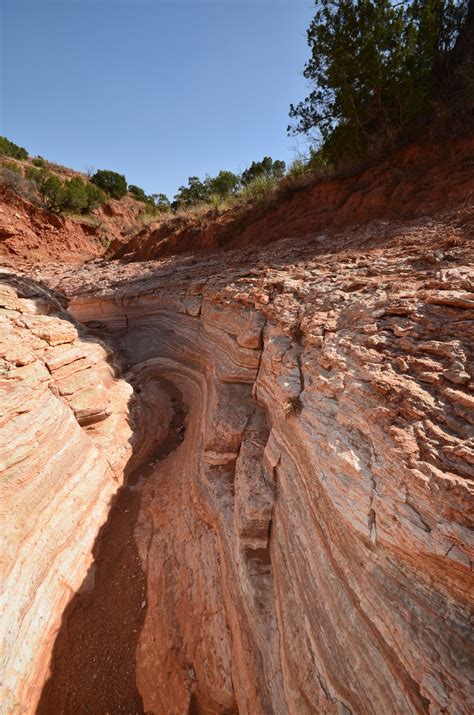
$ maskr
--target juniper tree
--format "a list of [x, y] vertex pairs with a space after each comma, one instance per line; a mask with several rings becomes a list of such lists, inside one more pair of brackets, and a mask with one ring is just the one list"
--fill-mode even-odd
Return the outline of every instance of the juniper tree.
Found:
[[411, 2], [391, 2], [387, 0], [321, 0], [316, 3], [317, 9], [307, 33], [311, 56], [305, 67], [304, 74], [313, 87], [304, 101], [290, 107], [290, 117], [296, 121], [289, 129], [290, 133], [307, 133], [315, 137], [331, 160], [336, 161], [345, 155], [356, 155], [381, 149], [400, 135], [423, 123], [433, 108], [441, 76], [437, 70], [454, 44], [466, 13], [468, 3], [454, 0], [415, 0]]

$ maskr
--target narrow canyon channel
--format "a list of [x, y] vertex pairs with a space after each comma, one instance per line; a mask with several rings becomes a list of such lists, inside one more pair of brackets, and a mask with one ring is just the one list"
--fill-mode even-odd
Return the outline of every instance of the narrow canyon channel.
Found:
[[93, 552], [94, 561], [80, 590], [73, 598], [64, 614], [53, 652], [51, 675], [44, 687], [36, 715], [54, 715], [74, 713], [78, 715], [114, 715], [121, 712], [130, 715], [143, 715], [144, 711], [142, 699], [136, 684], [136, 650], [147, 607], [146, 580], [134, 535], [139, 515], [142, 487], [151, 476], [159, 480], [161, 472], [167, 472], [167, 460], [184, 439], [185, 410], [179, 390], [169, 381], [160, 378], [159, 387], [170, 397], [173, 413], [166, 439], [144, 463], [135, 468], [113, 501], [108, 519], [98, 536]]

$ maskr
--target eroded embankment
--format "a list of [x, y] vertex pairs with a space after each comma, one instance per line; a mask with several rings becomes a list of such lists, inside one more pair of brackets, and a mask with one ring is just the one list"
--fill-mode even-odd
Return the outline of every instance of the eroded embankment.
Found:
[[[47, 620], [50, 634], [84, 577], [98, 523], [106, 521], [107, 499], [94, 511], [98, 489], [109, 495], [116, 489], [108, 462], [119, 465], [115, 451], [132, 441], [134, 459], [142, 462], [158, 430], [167, 432], [171, 411], [158, 382], [164, 379], [178, 387], [188, 411], [185, 441], [142, 481], [134, 539], [146, 582], [145, 612], [136, 647], [136, 685], [146, 712], [180, 714], [189, 712], [311, 715], [317, 713], [469, 713], [469, 621], [472, 610], [472, 449], [473, 299], [469, 239], [457, 217], [386, 226], [379, 223], [340, 235], [334, 246], [323, 236], [280, 242], [269, 255], [255, 249], [223, 254], [184, 258], [159, 264], [90, 266], [44, 278], [67, 294], [76, 319], [107, 332], [136, 379], [144, 418], [124, 429], [124, 402], [88, 403], [80, 387], [105, 373], [101, 350], [65, 335], [84, 358], [71, 362], [71, 352], [36, 346], [50, 367], [41, 396], [47, 406], [18, 416], [12, 407], [12, 440], [20, 421], [35, 433], [37, 444], [49, 448], [47, 466], [35, 471], [43, 452], [34, 445], [12, 470], [18, 486], [12, 508], [27, 516], [18, 525], [18, 554], [25, 582], [37, 584], [35, 598], [9, 581], [9, 593], [18, 594], [19, 625], [11, 650], [9, 677], [31, 712], [36, 688], [44, 683], [53, 641], [39, 642], [30, 624], [47, 602], [55, 605]], [[75, 423], [51, 388], [65, 394], [76, 411]], [[106, 396], [125, 386], [117, 376], [102, 389]], [[106, 419], [81, 427], [77, 416], [107, 415]], [[32, 653], [32, 665], [21, 670], [21, 645]], [[47, 409], [56, 409], [59, 423], [45, 430]], [[14, 377], [30, 375], [27, 364], [14, 368]], [[86, 383], [77, 364], [83, 359], [90, 370]], [[54, 456], [63, 441], [68, 451], [64, 460]], [[78, 462], [71, 476], [67, 459]], [[6, 316], [18, 327], [25, 319]], [[25, 384], [16, 379], [12, 393]]]
[[328, 178], [318, 178], [310, 175], [284, 180], [274, 192], [250, 204], [226, 210], [217, 217], [214, 210], [199, 216], [160, 220], [150, 226], [144, 227], [127, 242], [114, 241], [110, 247], [116, 258], [141, 261], [192, 251], [260, 245], [288, 237], [305, 237], [319, 231], [329, 231], [334, 234], [345, 226], [366, 225], [375, 220], [391, 222], [429, 215], [443, 210], [452, 215], [462, 212], [472, 196], [474, 188], [474, 140], [471, 135], [460, 139], [432, 143], [427, 140], [408, 146], [375, 165], [364, 168], [355, 165]]
[[[144, 713], [142, 699], [136, 685], [136, 650], [147, 607], [146, 574], [138, 552], [135, 536], [135, 531], [140, 511], [142, 486], [153, 475], [160, 481], [170, 455], [183, 440], [185, 412], [180, 393], [173, 384], [148, 374], [145, 385], [154, 379], [154, 386], [162, 395], [161, 407], [169, 400], [169, 411], [147, 410], [145, 401], [140, 403], [151, 432], [155, 420], [163, 421], [163, 415], [170, 415], [167, 434], [153, 454], [147, 454], [147, 463], [138, 465], [130, 475], [114, 499], [106, 522], [102, 528], [93, 549], [94, 561], [77, 595], [72, 599], [63, 615], [61, 627], [56, 639], [52, 659], [51, 674], [43, 690], [36, 715], [51, 715], [55, 713], [125, 713], [129, 715], [140, 715]], [[135, 390], [141, 393], [143, 386], [137, 377]]]
[[131, 284], [132, 267], [123, 267], [124, 283], [116, 273], [110, 287], [72, 299], [71, 309], [82, 321], [99, 320], [113, 332], [127, 330], [120, 347], [129, 360], [154, 366], [178, 384], [190, 407], [187, 439], [161, 486], [151, 478], [144, 488], [136, 536], [147, 565], [147, 611], [137, 650], [137, 680], [146, 710], [157, 713], [211, 712], [374, 713], [469, 712], [467, 646], [471, 572], [469, 559], [470, 393], [471, 356], [469, 318], [474, 304], [462, 244], [452, 243], [448, 258], [427, 259], [417, 226], [405, 229], [405, 255], [395, 248], [378, 253], [337, 256], [337, 273], [329, 257], [312, 262], [309, 249], [282, 247], [288, 255], [275, 256], [272, 269], [259, 267], [257, 257], [219, 274], [220, 257], [202, 280], [190, 261], [162, 267], [144, 265]]

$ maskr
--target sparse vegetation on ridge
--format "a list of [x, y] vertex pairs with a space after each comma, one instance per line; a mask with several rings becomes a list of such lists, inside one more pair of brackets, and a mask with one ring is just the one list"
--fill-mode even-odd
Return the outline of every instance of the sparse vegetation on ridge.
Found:
[[5, 137], [0, 135], [0, 156], [4, 155], [12, 157], [19, 160], [24, 160], [28, 159], [28, 153], [26, 149], [16, 144]]
[[289, 109], [294, 122], [289, 132], [306, 134], [315, 140], [307, 155], [298, 155], [287, 169], [285, 162], [267, 156], [250, 164], [241, 174], [222, 169], [216, 176], [189, 176], [187, 185], [180, 186], [172, 202], [164, 193], [147, 194], [139, 185], [128, 185], [125, 175], [111, 170], [88, 171], [88, 176], [64, 177], [65, 169], [39, 156], [29, 159], [28, 151], [3, 136], [0, 140], [0, 182], [28, 198], [37, 197], [50, 210], [84, 215], [111, 198], [120, 199], [127, 195], [143, 204], [144, 210], [137, 229], [168, 213], [173, 217], [198, 222], [206, 215], [216, 215], [231, 208], [256, 204], [269, 206], [287, 199], [326, 176], [351, 175], [371, 161], [378, 159], [422, 127], [459, 122], [469, 126], [474, 115], [474, 67], [473, 46], [474, 4], [465, 0], [417, 0], [395, 3], [385, 0], [332, 1], [321, 0], [316, 3], [316, 12], [308, 30], [308, 41], [312, 54], [305, 68], [305, 76], [312, 84], [312, 90], [306, 99]]

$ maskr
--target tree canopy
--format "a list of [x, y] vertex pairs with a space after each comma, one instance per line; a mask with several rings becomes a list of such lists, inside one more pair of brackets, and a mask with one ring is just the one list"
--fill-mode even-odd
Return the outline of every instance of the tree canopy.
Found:
[[180, 186], [171, 206], [174, 211], [184, 207], [191, 207], [195, 205], [229, 200], [238, 195], [245, 194], [250, 195], [250, 188], [255, 181], [262, 180], [266, 183], [266, 190], [285, 175], [286, 166], [284, 161], [274, 160], [270, 157], [265, 157], [260, 161], [254, 162], [240, 175], [228, 170], [222, 170], [214, 177], [208, 176], [203, 180], [196, 176], [188, 177], [188, 186]]
[[368, 151], [381, 149], [397, 137], [423, 123], [433, 108], [439, 89], [444, 59], [454, 46], [467, 12], [467, 1], [447, 0], [414, 0], [410, 2], [391, 2], [387, 0], [318, 0], [316, 13], [307, 33], [311, 56], [305, 67], [304, 75], [312, 85], [312, 90], [306, 99], [290, 108], [290, 117], [296, 121], [288, 130], [292, 133], [306, 133], [314, 135], [326, 155], [336, 161], [343, 156], [362, 154]]
[[127, 184], [125, 176], [113, 171], [107, 170], [99, 170], [91, 177], [90, 181], [95, 184], [101, 189], [113, 198], [120, 199], [127, 193]]
[[204, 182], [210, 194], [215, 194], [221, 198], [225, 198], [236, 193], [240, 183], [240, 177], [236, 174], [230, 171], [225, 170], [221, 170], [215, 178], [209, 177]]
[[10, 156], [15, 159], [24, 160], [28, 159], [28, 152], [25, 148], [18, 145], [3, 136], [0, 136], [0, 155]]
[[284, 161], [278, 160], [273, 161], [272, 158], [267, 156], [258, 162], [252, 162], [251, 166], [242, 172], [242, 184], [245, 186], [258, 177], [265, 176], [277, 180], [283, 177], [285, 173], [286, 166]]

